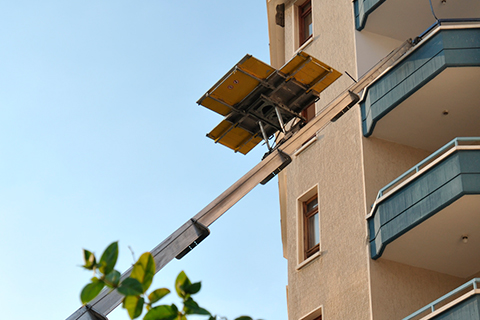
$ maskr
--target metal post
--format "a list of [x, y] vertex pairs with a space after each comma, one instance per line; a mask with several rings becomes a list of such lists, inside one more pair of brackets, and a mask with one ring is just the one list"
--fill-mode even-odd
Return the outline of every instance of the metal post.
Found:
[[285, 134], [286, 132], [285, 127], [282, 116], [281, 115], [279, 108], [276, 106], [275, 105], [275, 109], [278, 120], [283, 133]]
[[271, 150], [271, 148], [268, 141], [268, 136], [267, 138], [266, 133], [264, 129], [263, 125], [261, 121], [258, 121], [258, 124], [261, 130], [262, 134], [263, 137], [266, 143], [269, 150], [270, 152]]

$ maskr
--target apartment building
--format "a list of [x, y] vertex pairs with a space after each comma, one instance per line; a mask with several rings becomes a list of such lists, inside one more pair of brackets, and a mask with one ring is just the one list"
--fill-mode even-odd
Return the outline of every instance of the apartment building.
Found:
[[475, 278], [480, 274], [480, 0], [267, 0], [271, 61], [272, 67], [279, 68], [302, 50], [341, 72], [342, 76], [321, 94], [321, 99], [302, 112], [307, 121], [320, 116], [338, 96], [348, 90], [357, 97], [357, 103], [345, 109], [308, 139], [292, 156], [292, 162], [279, 176], [283, 253], [288, 262], [288, 318], [292, 320], [373, 319], [480, 319], [480, 297]]

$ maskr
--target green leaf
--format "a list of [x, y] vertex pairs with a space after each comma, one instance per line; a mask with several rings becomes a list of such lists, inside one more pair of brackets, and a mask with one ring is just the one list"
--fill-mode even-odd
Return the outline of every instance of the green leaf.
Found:
[[82, 304], [86, 304], [92, 300], [98, 295], [105, 285], [104, 282], [96, 278], [93, 278], [91, 283], [87, 284], [82, 290], [80, 296]]
[[192, 298], [188, 298], [184, 303], [184, 306], [186, 314], [191, 314], [206, 315], [210, 315], [211, 317], [211, 313], [205, 309], [200, 307]]
[[96, 264], [96, 260], [95, 255], [91, 252], [87, 250], [83, 249], [84, 260], [85, 264], [83, 266], [84, 268], [89, 270], [93, 270]]
[[137, 296], [143, 293], [143, 289], [141, 283], [136, 279], [130, 278], [126, 278], [120, 285], [117, 290], [117, 291], [126, 296]]
[[181, 271], [177, 277], [175, 283], [175, 288], [177, 293], [179, 297], [184, 298], [185, 298], [187, 293], [185, 291], [186, 286], [188, 288], [191, 284], [190, 280], [189, 280], [184, 271]]
[[253, 320], [251, 317], [247, 316], [241, 316], [239, 317], [233, 320]]
[[185, 288], [184, 288], [186, 293], [191, 294], [195, 294], [199, 292], [201, 288], [201, 282], [196, 282], [198, 283], [194, 283]]
[[116, 288], [118, 287], [121, 275], [117, 270], [113, 270], [113, 271], [106, 275], [104, 280], [107, 286], [111, 288]]
[[178, 311], [177, 307], [173, 304], [171, 306], [165, 305], [158, 306], [153, 308], [149, 310], [143, 319], [144, 320], [173, 320], [177, 317], [178, 313]]
[[99, 264], [99, 270], [105, 275], [106, 275], [113, 271], [114, 268], [117, 260], [118, 254], [118, 242], [114, 242], [108, 246], [102, 255]]
[[166, 288], [161, 288], [155, 290], [148, 295], [148, 297], [150, 304], [152, 304], [158, 301], [171, 292], [170, 291], [170, 290]]
[[144, 294], [147, 291], [151, 284], [155, 273], [155, 262], [150, 252], [145, 252], [147, 253], [142, 254], [138, 260], [134, 265], [130, 277], [138, 280], [142, 285]]
[[137, 296], [126, 296], [124, 299], [123, 304], [123, 308], [127, 309], [129, 315], [131, 319], [133, 319], [137, 318], [142, 314], [144, 303], [144, 298]]

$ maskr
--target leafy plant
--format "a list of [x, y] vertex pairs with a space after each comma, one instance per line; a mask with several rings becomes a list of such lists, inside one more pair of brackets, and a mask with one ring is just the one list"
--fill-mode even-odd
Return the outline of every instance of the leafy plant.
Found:
[[[157, 305], [158, 301], [170, 293], [170, 289], [164, 288], [156, 289], [147, 294], [147, 291], [151, 286], [156, 270], [155, 262], [150, 252], [143, 253], [133, 266], [130, 276], [121, 281], [121, 274], [115, 268], [118, 256], [118, 242], [114, 242], [105, 249], [98, 263], [94, 254], [87, 250], [83, 249], [84, 263], [83, 268], [93, 271], [94, 275], [90, 282], [82, 290], [80, 296], [82, 303], [86, 304], [92, 300], [106, 287], [117, 291], [123, 296], [122, 307], [126, 309], [130, 319], [135, 319], [141, 316], [145, 307], [147, 311], [143, 319], [148, 320], [187, 320], [187, 315], [204, 315], [209, 320], [227, 320], [226, 318], [213, 315], [207, 310], [199, 306], [192, 296], [201, 290], [201, 282], [192, 283], [184, 271], [180, 272], [175, 281], [175, 290], [178, 296], [182, 301], [183, 307], [179, 309], [175, 304], [167, 305]], [[254, 320], [248, 316], [241, 316], [234, 320]]]

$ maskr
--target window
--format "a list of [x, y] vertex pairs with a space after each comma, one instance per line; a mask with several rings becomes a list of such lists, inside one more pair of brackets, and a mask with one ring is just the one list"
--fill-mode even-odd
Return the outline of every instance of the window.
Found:
[[320, 234], [319, 225], [318, 202], [318, 198], [316, 194], [313, 197], [303, 203], [303, 212], [304, 234], [304, 259], [307, 259], [315, 253], [319, 251]]
[[320, 306], [308, 314], [299, 319], [301, 320], [322, 320], [322, 307]]
[[311, 1], [309, 0], [297, 8], [299, 9], [299, 20], [298, 18], [299, 24], [299, 40], [300, 46], [304, 43], [311, 37], [312, 37], [313, 31], [311, 3]]
[[[308, 265], [318, 257], [320, 256], [321, 248], [321, 234], [320, 229], [321, 223], [319, 205], [319, 194], [318, 183], [297, 198], [297, 215], [296, 220], [297, 224], [297, 264], [296, 269], [297, 271]], [[308, 320], [313, 320], [321, 314], [309, 317]]]

